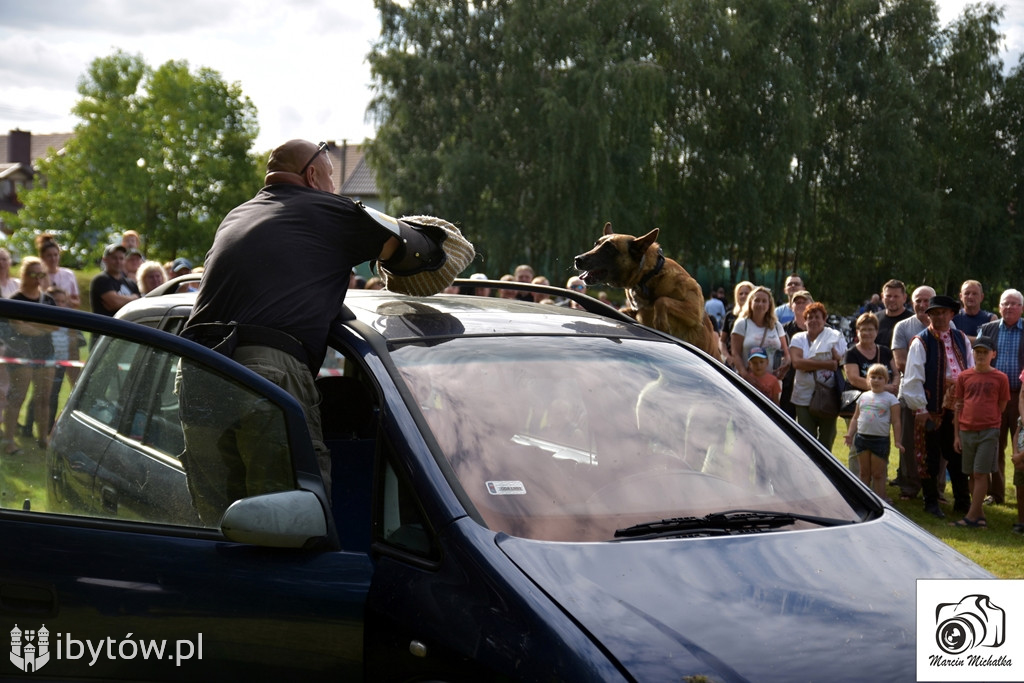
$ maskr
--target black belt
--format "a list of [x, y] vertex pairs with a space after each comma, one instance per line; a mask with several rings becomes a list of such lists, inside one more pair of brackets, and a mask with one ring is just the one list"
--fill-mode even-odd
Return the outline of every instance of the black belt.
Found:
[[318, 368], [311, 367], [309, 354], [301, 342], [290, 334], [273, 328], [231, 322], [233, 323], [205, 323], [188, 326], [180, 335], [229, 357], [233, 358], [237, 347], [242, 346], [265, 346], [285, 352], [294, 357], [315, 373]]

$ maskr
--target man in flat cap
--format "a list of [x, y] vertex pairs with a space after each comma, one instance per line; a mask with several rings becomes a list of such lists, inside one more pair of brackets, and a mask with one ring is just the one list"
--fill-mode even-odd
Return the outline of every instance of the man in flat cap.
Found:
[[961, 454], [954, 449], [955, 434], [954, 427], [955, 383], [961, 372], [975, 365], [967, 335], [951, 327], [950, 322], [960, 308], [958, 302], [949, 296], [937, 295], [930, 298], [926, 311], [930, 324], [912, 339], [908, 351], [906, 366], [899, 393], [900, 401], [915, 414], [916, 443], [924, 442], [924, 465], [921, 480], [925, 511], [941, 518], [945, 516], [939, 505], [940, 460], [945, 459], [953, 491], [955, 512], [965, 514], [970, 510], [970, 494], [966, 477], [962, 470]]

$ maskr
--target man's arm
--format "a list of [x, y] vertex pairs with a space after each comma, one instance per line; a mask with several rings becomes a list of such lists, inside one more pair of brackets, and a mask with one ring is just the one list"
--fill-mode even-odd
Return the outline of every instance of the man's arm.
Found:
[[961, 331], [951, 329], [951, 335], [960, 334], [964, 340], [967, 351], [965, 359], [966, 364], [966, 368], [974, 368], [975, 364], [974, 355], [972, 351], [972, 342], [970, 341], [970, 337]]
[[400, 243], [397, 237], [390, 237], [384, 244], [382, 249], [378, 257], [379, 261], [387, 261], [394, 253]]
[[116, 312], [122, 307], [131, 301], [139, 298], [139, 296], [134, 294], [126, 295], [122, 295], [115, 291], [111, 290], [103, 293], [100, 298], [103, 305], [109, 312]]
[[907, 356], [906, 364], [899, 392], [899, 398], [909, 409], [916, 412], [923, 409], [927, 406], [927, 400], [924, 390], [924, 378], [925, 352], [924, 346], [920, 339], [916, 338], [911, 341]]
[[900, 373], [904, 373], [906, 366], [909, 341], [903, 332], [907, 327], [900, 324], [904, 321], [901, 321], [894, 326], [892, 338], [892, 345], [891, 349], [896, 366]]
[[908, 349], [892, 349], [894, 363], [896, 368], [900, 373], [904, 373], [906, 370]]

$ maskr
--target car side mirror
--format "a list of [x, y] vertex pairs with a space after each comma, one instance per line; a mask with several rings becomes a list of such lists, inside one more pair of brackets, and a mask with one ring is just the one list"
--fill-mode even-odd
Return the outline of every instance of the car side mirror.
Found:
[[270, 547], [303, 548], [311, 541], [327, 535], [327, 523], [324, 508], [314, 493], [302, 490], [291, 490], [260, 495], [237, 500], [229, 506], [222, 517], [220, 525], [222, 533], [231, 541]]

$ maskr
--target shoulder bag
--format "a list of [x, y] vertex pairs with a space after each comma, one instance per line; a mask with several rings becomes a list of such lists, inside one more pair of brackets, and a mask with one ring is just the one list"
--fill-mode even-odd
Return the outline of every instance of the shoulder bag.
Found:
[[818, 419], [834, 419], [839, 415], [840, 409], [840, 395], [837, 386], [830, 386], [815, 378], [815, 385], [808, 408], [812, 416]]
[[[851, 385], [841, 393], [839, 417], [849, 418], [853, 416], [859, 398], [864, 392]], [[873, 362], [878, 364], [880, 357], [880, 348], [876, 343], [876, 354]]]

